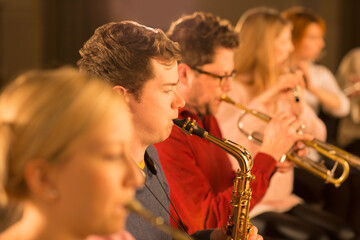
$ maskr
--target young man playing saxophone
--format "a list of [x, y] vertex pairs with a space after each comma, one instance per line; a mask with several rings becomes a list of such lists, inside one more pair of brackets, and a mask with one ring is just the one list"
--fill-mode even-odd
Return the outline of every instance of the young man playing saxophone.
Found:
[[[178, 117], [178, 110], [186, 104], [177, 91], [176, 87], [178, 83], [178, 62], [180, 55], [178, 44], [168, 39], [161, 30], [152, 29], [134, 22], [123, 22], [105, 24], [96, 30], [94, 35], [86, 42], [80, 52], [81, 58], [78, 62], [80, 70], [103, 79], [113, 86], [116, 91], [125, 96], [134, 124], [136, 131], [132, 146], [131, 156], [143, 170], [147, 177], [145, 187], [137, 191], [136, 197], [145, 207], [156, 215], [164, 217], [165, 221], [169, 223], [169, 202], [168, 198], [169, 192], [167, 182], [162, 172], [155, 149], [151, 145], [165, 140], [170, 134], [173, 125], [172, 120]], [[139, 217], [130, 214], [126, 228], [138, 239], [171, 239], [171, 237], [164, 234]], [[225, 237], [219, 230], [213, 232], [211, 237]], [[260, 239], [255, 229], [250, 239]], [[269, 135], [275, 138], [276, 132], [269, 129]]]
[[[218, 138], [223, 138], [215, 116], [221, 102], [221, 96], [231, 90], [231, 83], [234, 72], [234, 65], [233, 58], [234, 50], [238, 45], [238, 37], [229, 22], [209, 13], [198, 12], [179, 19], [172, 24], [167, 34], [170, 39], [180, 44], [182, 59], [178, 66], [179, 82], [177, 89], [181, 96], [185, 99], [186, 105], [179, 112], [179, 118], [185, 118], [190, 117], [196, 120], [199, 126]], [[158, 152], [159, 158], [170, 187], [170, 197], [183, 222], [191, 233], [200, 228], [214, 228], [224, 226], [231, 211], [230, 201], [232, 196], [233, 182], [235, 175], [230, 162], [225, 152], [217, 146], [203, 139], [186, 135], [180, 129], [174, 128], [168, 139], [155, 145]], [[295, 132], [301, 125], [294, 116], [280, 114], [275, 117], [265, 133], [264, 142], [260, 153], [254, 156], [254, 164], [252, 172], [256, 179], [251, 183], [252, 193], [250, 208], [254, 206], [263, 196], [268, 185], [269, 179], [273, 173], [277, 164], [276, 160], [281, 158], [297, 140], [307, 138], [311, 136], [301, 136]]]

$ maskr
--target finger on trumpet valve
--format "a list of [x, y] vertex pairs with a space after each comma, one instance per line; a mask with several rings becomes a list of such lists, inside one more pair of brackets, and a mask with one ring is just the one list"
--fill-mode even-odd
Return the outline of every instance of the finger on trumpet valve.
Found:
[[299, 135], [303, 135], [305, 133], [301, 130], [304, 129], [305, 129], [306, 126], [304, 125], [306, 124], [301, 124], [299, 128], [298, 127], [297, 132]]

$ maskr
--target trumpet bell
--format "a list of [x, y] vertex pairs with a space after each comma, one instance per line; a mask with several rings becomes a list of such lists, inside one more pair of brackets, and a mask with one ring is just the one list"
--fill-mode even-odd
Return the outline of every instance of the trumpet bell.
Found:
[[[349, 164], [359, 170], [360, 170], [360, 158], [345, 151], [333, 145], [321, 141], [317, 139], [313, 139], [312, 141], [302, 141], [306, 146], [315, 149], [320, 154], [333, 161], [334, 163], [331, 169], [326, 168], [325, 165], [309, 158], [297, 156], [292, 147], [285, 157], [300, 167], [301, 167], [309, 171], [319, 177], [325, 180], [325, 182], [330, 183], [337, 187], [338, 187], [347, 179], [349, 172]], [[271, 120], [271, 117], [263, 113], [245, 107], [235, 102], [224, 94], [222, 100], [235, 106], [243, 110], [244, 112], [239, 119], [238, 123], [238, 127], [241, 133], [245, 135], [249, 140], [259, 145], [262, 145], [263, 135], [261, 132], [247, 130], [243, 123], [243, 120], [248, 114], [257, 118], [267, 123]], [[342, 173], [339, 177], [335, 178], [335, 171], [340, 165], [342, 169]]]
[[[304, 156], [302, 157], [297, 156], [295, 151], [292, 149], [285, 155], [288, 160], [295, 163], [298, 166], [325, 180], [326, 183], [330, 183], [337, 187], [338, 187], [347, 179], [349, 171], [349, 164], [342, 157], [338, 156], [339, 153], [333, 150], [329, 152], [327, 144], [315, 139], [314, 142], [304, 142], [305, 145], [316, 149], [316, 151], [335, 162], [331, 169], [328, 169], [322, 161], [317, 161]], [[241, 133], [245, 135], [248, 140], [258, 145], [262, 145], [263, 134], [257, 131], [251, 131], [246, 129], [242, 121], [248, 114], [246, 111], [239, 119], [238, 123], [238, 127]], [[335, 178], [335, 171], [339, 166], [339, 162], [342, 167], [342, 172], [341, 176]]]

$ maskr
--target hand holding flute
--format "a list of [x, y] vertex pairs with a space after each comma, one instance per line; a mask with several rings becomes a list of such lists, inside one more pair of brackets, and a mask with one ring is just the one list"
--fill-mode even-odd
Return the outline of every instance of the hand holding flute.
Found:
[[292, 100], [293, 104], [300, 103], [302, 98], [302, 90], [304, 87], [304, 81], [302, 72], [299, 70], [294, 71], [296, 72], [288, 72], [280, 76], [278, 81], [271, 87], [260, 95], [258, 97], [259, 101], [263, 104], [266, 105], [271, 102], [275, 99], [287, 93]]

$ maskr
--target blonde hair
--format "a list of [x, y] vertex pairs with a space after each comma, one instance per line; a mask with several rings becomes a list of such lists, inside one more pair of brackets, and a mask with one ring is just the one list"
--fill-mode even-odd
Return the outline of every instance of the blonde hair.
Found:
[[266, 8], [255, 8], [249, 10], [243, 14], [236, 25], [235, 29], [239, 34], [239, 38], [240, 44], [238, 48], [235, 52], [235, 68], [237, 75], [248, 74], [252, 74], [252, 81], [244, 83], [246, 84], [254, 86], [256, 90], [256, 94], [259, 94], [270, 86], [276, 83], [280, 71], [275, 63], [274, 42], [286, 25], [287, 26], [291, 25], [286, 19], [282, 18], [277, 10]]
[[24, 168], [29, 161], [36, 158], [40, 158], [52, 162], [61, 162], [71, 149], [71, 145], [86, 133], [92, 130], [103, 117], [114, 111], [122, 111], [126, 114], [124, 104], [121, 97], [113, 91], [109, 85], [96, 79], [88, 77], [71, 68], [62, 68], [57, 70], [43, 71], [34, 71], [21, 75], [5, 88], [0, 98], [0, 203], [5, 204], [11, 199], [19, 200], [27, 196], [28, 190], [24, 177]]

